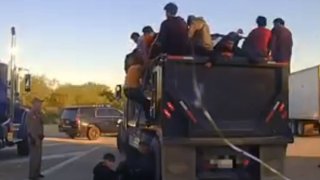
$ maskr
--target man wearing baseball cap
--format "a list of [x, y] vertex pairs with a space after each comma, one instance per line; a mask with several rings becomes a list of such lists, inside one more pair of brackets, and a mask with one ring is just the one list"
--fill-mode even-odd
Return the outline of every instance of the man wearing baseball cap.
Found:
[[30, 111], [28, 112], [26, 120], [29, 142], [30, 153], [29, 172], [29, 179], [32, 180], [37, 180], [44, 177], [40, 172], [41, 172], [42, 147], [42, 142], [44, 138], [43, 116], [41, 109], [43, 100], [37, 97], [34, 97], [32, 101], [32, 107]]

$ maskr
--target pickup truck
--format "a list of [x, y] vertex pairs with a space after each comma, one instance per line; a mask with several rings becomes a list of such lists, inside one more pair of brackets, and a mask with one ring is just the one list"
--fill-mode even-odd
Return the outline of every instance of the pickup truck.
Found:
[[[150, 165], [153, 169], [156, 180], [236, 180], [252, 180], [283, 179], [257, 162], [230, 147], [225, 140], [229, 140], [234, 145], [250, 153], [280, 172], [284, 172], [284, 166], [287, 144], [293, 142], [293, 135], [289, 126], [288, 113], [288, 82], [289, 68], [287, 64], [268, 63], [260, 64], [251, 64], [245, 59], [236, 57], [228, 61], [217, 61], [211, 69], [205, 66], [206, 59], [198, 57], [162, 56], [158, 58], [152, 70], [151, 83], [151, 106], [150, 111], [155, 121], [152, 125], [147, 124], [140, 107], [137, 113], [128, 112], [132, 100], [127, 100], [127, 105], [124, 110], [124, 120], [120, 125], [117, 139], [118, 147], [121, 153], [125, 154], [127, 161], [137, 162], [141, 155], [138, 150], [141, 142], [148, 143], [151, 148]], [[116, 89], [117, 98], [121, 98], [122, 85], [118, 85]], [[134, 169], [137, 164], [129, 162], [130, 169]], [[213, 123], [208, 117], [208, 113], [212, 117]]]

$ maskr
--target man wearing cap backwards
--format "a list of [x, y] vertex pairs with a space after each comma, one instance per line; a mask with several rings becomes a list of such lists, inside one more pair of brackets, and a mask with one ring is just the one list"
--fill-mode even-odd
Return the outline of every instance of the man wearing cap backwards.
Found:
[[27, 124], [28, 135], [29, 141], [30, 154], [29, 171], [29, 179], [32, 180], [37, 180], [44, 177], [40, 172], [41, 171], [42, 147], [42, 143], [44, 136], [43, 119], [43, 115], [41, 111], [42, 104], [42, 100], [38, 98], [34, 98], [32, 102], [32, 107], [30, 111], [28, 112], [26, 120]]

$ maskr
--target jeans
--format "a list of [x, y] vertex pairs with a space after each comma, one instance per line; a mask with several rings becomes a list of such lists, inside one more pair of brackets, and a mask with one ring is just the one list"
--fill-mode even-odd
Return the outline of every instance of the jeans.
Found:
[[139, 88], [126, 88], [124, 91], [125, 95], [131, 100], [135, 101], [136, 102], [142, 106], [145, 114], [145, 116], [147, 120], [151, 120], [150, 111], [150, 104], [151, 104], [150, 100], [147, 99], [143, 93], [143, 91]]

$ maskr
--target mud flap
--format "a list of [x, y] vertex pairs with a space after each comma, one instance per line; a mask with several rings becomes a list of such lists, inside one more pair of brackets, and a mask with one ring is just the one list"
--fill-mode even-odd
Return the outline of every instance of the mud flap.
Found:
[[178, 146], [171, 145], [167, 145], [162, 147], [162, 180], [196, 180], [196, 151], [194, 147]]
[[[285, 172], [284, 171], [284, 163], [286, 155], [286, 151], [287, 145], [272, 145], [268, 146], [260, 146], [259, 152], [260, 156], [260, 159], [281, 173]], [[260, 180], [282, 180], [282, 178], [277, 175], [269, 170], [260, 165]]]

